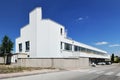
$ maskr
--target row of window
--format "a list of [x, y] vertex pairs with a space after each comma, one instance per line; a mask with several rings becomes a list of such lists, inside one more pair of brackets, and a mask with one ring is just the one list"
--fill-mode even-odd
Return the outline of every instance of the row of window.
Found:
[[[66, 43], [61, 42], [61, 49], [63, 49], [63, 43], [64, 45], [64, 50], [72, 51], [75, 50], [73, 51], [77, 52], [77, 51], [89, 53], [100, 54], [101, 52], [96, 51], [85, 48], [78, 46], [74, 45], [73, 49], [74, 47], [74, 49], [72, 50], [72, 44]], [[29, 52], [30, 48], [30, 41], [26, 41], [25, 44], [25, 51], [28, 52]], [[22, 43], [20, 43], [19, 46], [19, 52], [22, 52]]]
[[[87, 53], [101, 54], [101, 52], [95, 51], [94, 50], [91, 50], [83, 47], [77, 46], [76, 45], [73, 45], [73, 47], [72, 47], [72, 44], [69, 44], [69, 43], [63, 43], [63, 42], [61, 42], [61, 49], [63, 49], [63, 44], [64, 44], [64, 50], [75, 51], [75, 52], [86, 52]], [[73, 48], [73, 49], [72, 49]]]
[[[25, 51], [28, 52], [29, 52], [30, 48], [30, 43], [31, 42], [27, 41], [25, 43]], [[19, 43], [19, 52], [22, 52], [23, 47], [22, 49], [22, 43]]]

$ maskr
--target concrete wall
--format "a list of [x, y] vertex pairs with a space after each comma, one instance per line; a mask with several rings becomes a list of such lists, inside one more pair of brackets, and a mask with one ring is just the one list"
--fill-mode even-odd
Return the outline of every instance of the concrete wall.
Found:
[[0, 57], [0, 63], [4, 63], [4, 58], [2, 57]]
[[11, 62], [13, 63], [16, 63], [16, 60], [19, 58], [28, 58], [28, 55], [24, 53], [18, 53], [14, 54], [11, 58]]
[[85, 67], [89, 67], [89, 58], [19, 58], [17, 62], [18, 67], [19, 66], [26, 67], [38, 67], [49, 68], [49, 67], [53, 68], [68, 69], [73, 68], [71, 69]]

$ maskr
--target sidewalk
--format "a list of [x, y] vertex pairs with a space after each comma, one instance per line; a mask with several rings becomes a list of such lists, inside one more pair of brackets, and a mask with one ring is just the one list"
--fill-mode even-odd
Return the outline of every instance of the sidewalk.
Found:
[[54, 70], [47, 69], [43, 69], [45, 70], [39, 70], [27, 71], [15, 73], [10, 73], [4, 74], [0, 74], [0, 79], [2, 79], [14, 77], [26, 76], [31, 75], [41, 74], [54, 72], [61, 71], [58, 69], [52, 69]]

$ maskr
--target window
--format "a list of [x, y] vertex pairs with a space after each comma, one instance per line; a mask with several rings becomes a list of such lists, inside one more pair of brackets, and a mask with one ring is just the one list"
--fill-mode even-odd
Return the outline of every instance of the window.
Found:
[[90, 49], [86, 49], [87, 51], [87, 53], [91, 53], [91, 50]]
[[72, 50], [72, 44], [65, 43], [64, 45], [65, 45], [64, 49], [67, 50], [73, 51]]
[[62, 48], [62, 41], [60, 44], [61, 50]]
[[79, 51], [81, 51], [81, 47], [79, 47]]
[[22, 52], [22, 43], [20, 43], [19, 46], [19, 52]]
[[81, 46], [81, 52], [86, 52], [86, 48], [82, 48]]
[[30, 49], [30, 42], [28, 41], [25, 42], [26, 47], [26, 51], [27, 53]]
[[78, 46], [74, 46], [74, 51], [80, 51]]
[[60, 32], [62, 36], [63, 33], [63, 29], [61, 27]]

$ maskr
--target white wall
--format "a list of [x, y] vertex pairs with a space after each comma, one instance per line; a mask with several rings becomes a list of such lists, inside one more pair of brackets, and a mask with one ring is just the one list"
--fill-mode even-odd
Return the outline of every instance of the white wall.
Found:
[[[21, 32], [19, 33], [21, 33], [19, 38], [16, 39], [16, 53], [19, 53], [19, 49], [18, 44], [21, 43], [22, 43], [22, 52], [20, 53], [28, 53], [28, 55], [32, 56], [36, 56], [36, 16], [33, 15], [37, 15], [36, 14], [35, 12], [31, 13], [30, 12], [30, 16], [34, 16], [32, 17], [30, 17], [30, 21], [33, 20], [31, 21], [35, 21], [27, 25], [22, 28], [21, 27]], [[25, 43], [26, 41], [30, 41], [30, 52], [26, 52], [25, 47]]]
[[63, 28], [61, 25], [57, 24], [54, 22], [48, 19], [40, 21], [37, 25], [37, 56], [44, 57], [60, 57], [60, 35], [61, 37], [60, 33], [60, 29]]

